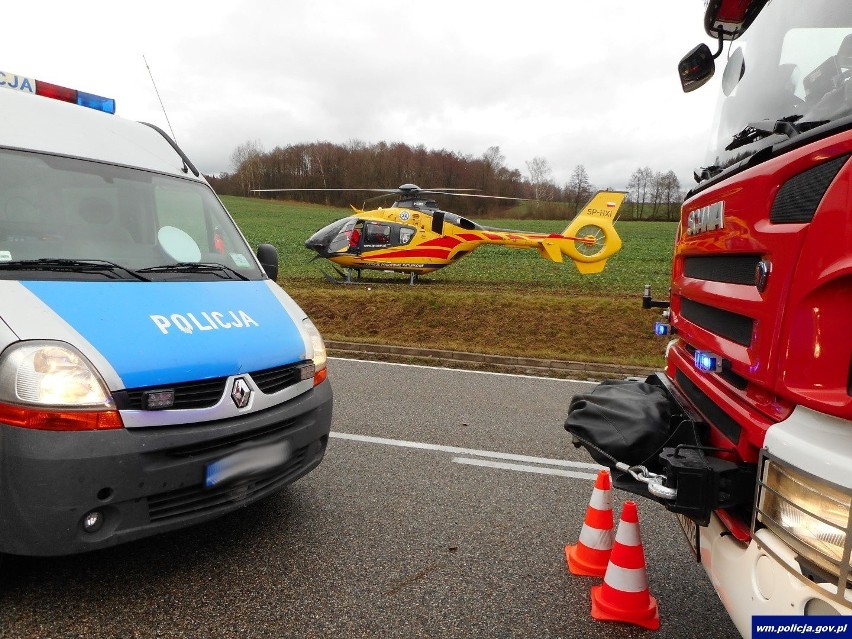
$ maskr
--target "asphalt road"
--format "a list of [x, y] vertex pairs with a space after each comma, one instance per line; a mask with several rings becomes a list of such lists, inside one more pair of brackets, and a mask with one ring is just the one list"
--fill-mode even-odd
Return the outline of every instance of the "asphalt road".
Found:
[[[336, 359], [329, 366], [335, 397], [333, 436], [325, 459], [317, 470], [275, 496], [208, 524], [112, 549], [64, 558], [8, 558], [0, 569], [0, 638], [264, 637], [448, 637], [527, 638], [614, 637], [739, 637], [700, 567], [692, 562], [676, 521], [662, 508], [644, 499], [638, 502], [650, 591], [658, 599], [662, 626], [655, 635], [635, 626], [591, 620], [589, 590], [599, 579], [573, 576], [566, 569], [563, 545], [577, 541], [595, 476], [585, 452], [573, 448], [562, 426], [571, 395], [590, 389], [587, 383]], [[614, 492], [616, 515], [627, 495]]]

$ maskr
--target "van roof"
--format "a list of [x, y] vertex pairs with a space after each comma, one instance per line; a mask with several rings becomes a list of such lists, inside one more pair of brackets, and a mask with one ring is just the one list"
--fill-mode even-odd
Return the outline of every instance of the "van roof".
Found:
[[0, 90], [0, 112], [4, 113], [0, 127], [0, 147], [37, 151], [133, 167], [200, 180], [191, 173], [187, 173], [182, 158], [161, 133], [144, 124], [73, 104], [18, 91]]

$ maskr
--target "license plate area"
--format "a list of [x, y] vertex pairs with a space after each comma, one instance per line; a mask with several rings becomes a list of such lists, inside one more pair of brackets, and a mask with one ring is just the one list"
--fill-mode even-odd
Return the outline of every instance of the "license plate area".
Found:
[[284, 441], [273, 444], [251, 448], [235, 452], [205, 466], [204, 488], [212, 488], [238, 480], [266, 473], [282, 466], [292, 457], [292, 447], [288, 441]]
[[690, 547], [696, 562], [700, 563], [700, 542], [698, 526], [693, 520], [681, 514], [677, 513], [675, 515]]

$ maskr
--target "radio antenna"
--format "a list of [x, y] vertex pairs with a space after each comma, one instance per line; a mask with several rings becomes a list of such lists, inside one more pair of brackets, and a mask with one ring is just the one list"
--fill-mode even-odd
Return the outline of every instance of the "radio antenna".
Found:
[[173, 139], [177, 142], [176, 138], [161, 97], [158, 90], [152, 72], [143, 53], [143, 61], [148, 71], [157, 96], [164, 114], [167, 123]]

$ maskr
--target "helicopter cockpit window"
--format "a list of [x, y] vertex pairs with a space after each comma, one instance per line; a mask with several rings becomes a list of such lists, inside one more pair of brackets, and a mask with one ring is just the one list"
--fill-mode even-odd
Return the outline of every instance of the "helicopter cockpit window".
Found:
[[307, 241], [321, 244], [328, 240], [328, 251], [334, 253], [348, 250], [350, 247], [350, 240], [357, 221], [353, 216], [342, 220], [319, 231]]
[[409, 243], [413, 237], [415, 233], [415, 229], [410, 227], [401, 227], [399, 230], [399, 244], [404, 245]]
[[391, 244], [391, 228], [389, 224], [375, 223], [365, 223], [364, 236], [364, 240], [363, 244], [364, 248], [373, 248], [387, 246]]

